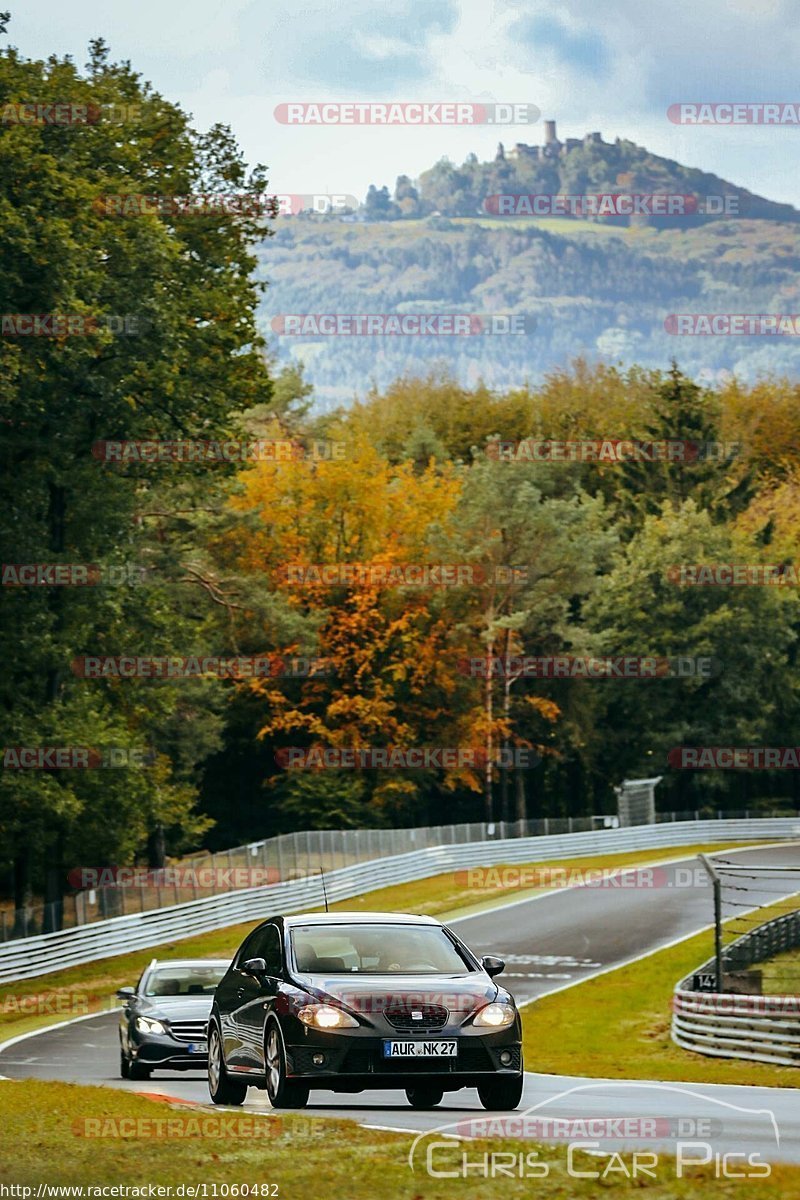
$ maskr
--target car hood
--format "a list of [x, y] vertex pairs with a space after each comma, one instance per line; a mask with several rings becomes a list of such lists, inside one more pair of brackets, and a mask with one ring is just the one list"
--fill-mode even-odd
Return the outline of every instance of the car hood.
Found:
[[452, 1013], [467, 1014], [497, 998], [499, 988], [483, 971], [469, 974], [427, 976], [394, 974], [381, 976], [351, 975], [296, 975], [296, 982], [318, 1000], [333, 1000], [347, 1008], [368, 1016], [395, 1007], [419, 1008], [428, 1005], [442, 1006]]
[[210, 1015], [213, 1000], [213, 996], [182, 996], [180, 997], [149, 997], [141, 998], [137, 1006], [137, 1010], [140, 1014], [155, 1018], [163, 1018], [169, 1020], [197, 1020]]

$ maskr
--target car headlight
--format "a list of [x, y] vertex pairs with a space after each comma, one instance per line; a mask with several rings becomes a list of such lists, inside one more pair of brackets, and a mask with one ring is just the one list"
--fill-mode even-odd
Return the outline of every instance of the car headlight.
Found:
[[160, 1021], [139, 1016], [136, 1020], [136, 1028], [143, 1033], [166, 1034], [166, 1026]]
[[359, 1022], [341, 1009], [325, 1004], [314, 1004], [302, 1007], [298, 1013], [298, 1017], [304, 1024], [322, 1029], [330, 1029], [358, 1027]]
[[494, 1002], [487, 1005], [478, 1012], [474, 1019], [473, 1025], [482, 1027], [501, 1028], [506, 1027], [514, 1022], [516, 1014], [515, 1008], [510, 1004], [503, 1004]]

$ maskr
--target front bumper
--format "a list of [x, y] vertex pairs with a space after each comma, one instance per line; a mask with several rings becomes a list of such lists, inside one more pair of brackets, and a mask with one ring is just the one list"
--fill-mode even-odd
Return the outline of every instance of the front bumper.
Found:
[[143, 1035], [138, 1032], [130, 1041], [130, 1051], [132, 1060], [151, 1067], [159, 1067], [172, 1070], [207, 1070], [208, 1048], [201, 1050], [195, 1048], [196, 1044], [178, 1040], [167, 1035]]
[[[424, 1037], [401, 1034], [396, 1031], [376, 1033], [371, 1030], [351, 1030], [329, 1033], [308, 1029], [307, 1036], [286, 1044], [288, 1075], [330, 1090], [356, 1090], [360, 1088], [401, 1088], [412, 1085], [421, 1078], [434, 1079], [447, 1090], [475, 1085], [488, 1077], [520, 1075], [522, 1068], [520, 1032], [512, 1025], [508, 1030], [491, 1032], [479, 1031], [471, 1027], [428, 1031]], [[385, 1058], [382, 1045], [386, 1039], [408, 1041], [456, 1040], [458, 1053], [452, 1057]], [[324, 1058], [320, 1064], [314, 1062], [321, 1054]]]

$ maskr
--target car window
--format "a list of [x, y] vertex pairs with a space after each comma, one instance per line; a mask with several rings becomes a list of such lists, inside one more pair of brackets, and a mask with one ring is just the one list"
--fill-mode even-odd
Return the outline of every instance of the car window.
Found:
[[149, 997], [170, 996], [213, 995], [219, 982], [225, 973], [226, 967], [222, 965], [172, 966], [164, 964], [151, 970], [146, 980], [144, 994]]
[[244, 951], [238, 960], [240, 964], [248, 958], [263, 958], [266, 964], [268, 973], [274, 975], [280, 974], [282, 969], [282, 959], [280, 935], [276, 925], [268, 925], [254, 933], [245, 945]]
[[443, 928], [432, 926], [363, 924], [334, 929], [327, 926], [309, 924], [293, 926], [290, 932], [294, 960], [298, 970], [304, 973], [430, 974], [461, 973], [475, 969], [451, 940]]
[[234, 964], [236, 967], [240, 966], [243, 962], [250, 958], [257, 957], [252, 948], [255, 943], [256, 936], [259, 931], [256, 931], [248, 936], [236, 954]]

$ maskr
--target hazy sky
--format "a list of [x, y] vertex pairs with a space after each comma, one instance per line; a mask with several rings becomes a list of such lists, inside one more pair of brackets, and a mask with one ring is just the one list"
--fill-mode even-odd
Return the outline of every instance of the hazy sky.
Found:
[[[276, 192], [339, 192], [362, 198], [370, 181], [392, 187], [399, 172], [415, 176], [444, 155], [460, 163], [470, 150], [484, 158], [492, 156], [499, 136], [496, 127], [420, 128], [285, 127], [274, 120], [273, 109], [283, 101], [368, 100], [462, 100], [528, 102], [556, 120], [561, 138], [600, 129], [606, 140], [625, 136], [657, 153], [711, 171], [770, 198], [800, 205], [797, 128], [751, 126], [692, 128], [672, 125], [665, 109], [675, 101], [800, 101], [796, 70], [800, 55], [800, 7], [797, 0], [586, 0], [348, 0], [299, 0], [284, 5], [255, 0], [104, 0], [42, 0], [13, 9], [8, 39], [30, 58], [69, 53], [82, 66], [90, 37], [102, 35], [116, 58], [127, 58], [157, 89], [192, 113], [199, 128], [220, 120], [231, 125], [249, 161], [266, 162]], [[542, 141], [542, 124], [502, 131], [505, 143]]]

